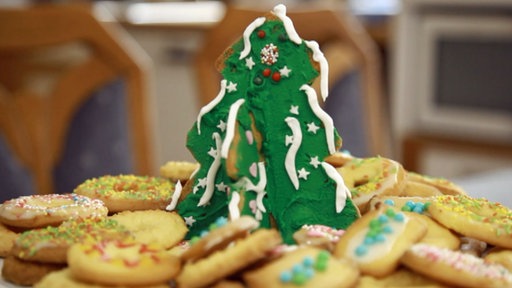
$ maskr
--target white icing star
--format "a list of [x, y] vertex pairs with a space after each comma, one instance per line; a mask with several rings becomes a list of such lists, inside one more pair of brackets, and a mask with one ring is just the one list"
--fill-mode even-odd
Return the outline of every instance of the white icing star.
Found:
[[209, 151], [207, 153], [214, 158], [217, 156], [217, 150], [212, 147], [211, 147]]
[[193, 190], [193, 194], [195, 194], [199, 191], [199, 187], [198, 186], [194, 186]]
[[199, 178], [197, 186], [200, 187], [206, 187], [207, 182], [207, 178], [205, 177], [200, 179]]
[[227, 125], [224, 121], [220, 120], [219, 124], [216, 127], [220, 129], [223, 133], [226, 129]]
[[306, 171], [305, 168], [300, 168], [302, 169], [298, 170], [298, 178], [301, 178], [307, 180], [307, 178], [310, 173], [311, 172]]
[[216, 184], [216, 187], [218, 191], [226, 192], [227, 191], [227, 187], [229, 187], [223, 183], [225, 182], [220, 182], [222, 183]]
[[184, 217], [184, 219], [186, 223], [187, 226], [191, 227], [196, 221], [193, 216], [187, 216], [189, 217]]
[[308, 128], [308, 132], [312, 132], [312, 133], [316, 134], [317, 130], [321, 128], [319, 127], [313, 122], [312, 122], [307, 124]]
[[322, 163], [318, 160], [318, 156], [313, 156], [315, 157], [311, 157], [311, 159], [309, 163], [310, 164], [313, 166], [315, 167], [313, 168], [318, 168], [318, 166]]
[[298, 112], [299, 106], [297, 105], [291, 105], [290, 112], [291, 113], [297, 115], [299, 115], [299, 110]]
[[237, 91], [237, 83], [234, 83], [230, 81], [227, 87], [226, 88], [228, 92], [232, 92]]
[[293, 144], [293, 136], [287, 135], [285, 137], [285, 145], [287, 146], [291, 144], [292, 142]]
[[279, 71], [281, 75], [281, 76], [285, 77], [289, 77], [289, 73], [293, 70], [290, 69], [286, 66], [283, 67], [283, 68], [279, 70]]
[[255, 64], [255, 63], [252, 58], [253, 57], [248, 57], [250, 58], [246, 58], [246, 66], [250, 69], [248, 70], [252, 70], [252, 69]]

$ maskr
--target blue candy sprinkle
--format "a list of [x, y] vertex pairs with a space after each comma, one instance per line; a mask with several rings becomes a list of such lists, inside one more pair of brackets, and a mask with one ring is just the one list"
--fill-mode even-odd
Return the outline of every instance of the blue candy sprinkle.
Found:
[[404, 221], [404, 217], [403, 213], [397, 213], [394, 218], [395, 220], [399, 222], [403, 222]]
[[392, 227], [388, 225], [386, 226], [384, 226], [382, 232], [387, 234], [391, 234], [393, 231]]
[[364, 256], [368, 251], [367, 247], [363, 245], [361, 245], [356, 248], [355, 253], [358, 256]]
[[382, 214], [380, 216], [379, 214], [378, 221], [381, 223], [386, 223], [390, 220], [389, 219], [386, 215]]
[[378, 242], [384, 242], [386, 239], [384, 235], [383, 234], [379, 234], [375, 236], [375, 241]]
[[280, 274], [280, 281], [286, 283], [287, 283], [291, 282], [292, 278], [292, 273], [289, 271], [285, 271]]
[[371, 245], [375, 243], [375, 239], [374, 238], [370, 236], [366, 236], [363, 241], [364, 244], [367, 245]]
[[306, 256], [303, 261], [303, 265], [307, 267], [312, 267], [314, 263], [314, 259], [312, 257]]
[[292, 271], [294, 273], [303, 273], [304, 269], [304, 267], [302, 265], [298, 264], [297, 264], [293, 266]]
[[315, 273], [313, 268], [306, 268], [304, 271], [304, 275], [305, 275], [307, 279], [311, 279], [314, 275]]
[[215, 222], [216, 223], [218, 227], [220, 227], [226, 224], [227, 224], [228, 221], [226, 217], [222, 217], [222, 216], [218, 218], [217, 219]]
[[384, 204], [391, 205], [389, 206], [394, 206], [395, 204], [395, 202], [391, 199], [386, 199], [385, 201], [384, 199]]
[[414, 208], [415, 204], [413, 201], [408, 201], [404, 204], [407, 206], [411, 208], [412, 210]]

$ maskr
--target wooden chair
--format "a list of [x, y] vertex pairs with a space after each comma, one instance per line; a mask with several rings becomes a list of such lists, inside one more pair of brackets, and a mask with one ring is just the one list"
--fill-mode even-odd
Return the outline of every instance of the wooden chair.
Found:
[[[304, 9], [288, 9], [287, 14], [292, 20], [297, 31], [301, 38], [318, 42], [329, 63], [329, 82], [330, 86], [347, 73], [355, 68], [361, 72], [362, 109], [365, 120], [366, 139], [367, 151], [372, 155], [387, 155], [389, 150], [388, 123], [382, 93], [380, 65], [380, 60], [376, 46], [356, 20], [345, 11], [339, 11], [326, 8], [318, 8], [304, 7]], [[224, 18], [208, 32], [202, 45], [196, 56], [195, 65], [200, 96], [200, 104], [205, 105], [217, 95], [220, 88], [220, 74], [214, 64], [223, 51], [240, 37], [247, 26], [255, 19], [267, 13], [268, 11], [228, 5]], [[313, 88], [318, 88], [318, 83], [313, 83]]]
[[[94, 92], [118, 78], [122, 79], [124, 86], [126, 107], [121, 108], [126, 111], [132, 154], [124, 156], [133, 160], [134, 174], [152, 174], [153, 157], [146, 103], [145, 59], [141, 53], [137, 55], [122, 45], [117, 34], [96, 19], [88, 5], [47, 5], [19, 8], [0, 8], [0, 131], [11, 150], [33, 177], [38, 194], [55, 193], [54, 169], [62, 159], [72, 121], [82, 105], [89, 99]], [[60, 59], [66, 52], [72, 56], [67, 59]], [[95, 119], [89, 119], [93, 124]]]

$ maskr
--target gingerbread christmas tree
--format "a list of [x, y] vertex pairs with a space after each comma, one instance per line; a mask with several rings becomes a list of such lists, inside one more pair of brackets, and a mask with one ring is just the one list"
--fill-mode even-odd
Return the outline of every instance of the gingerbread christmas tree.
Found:
[[332, 120], [320, 107], [316, 92], [310, 85], [315, 78], [321, 75], [321, 93], [323, 98], [327, 97], [327, 63], [316, 42], [300, 39], [283, 5], [277, 5], [269, 15], [255, 19], [246, 29], [242, 38], [227, 50], [223, 58], [221, 89], [216, 98], [201, 110], [194, 125], [188, 135], [187, 146], [201, 166], [193, 177], [192, 191], [178, 204], [177, 209], [187, 222], [190, 236], [202, 234], [219, 216], [236, 217], [240, 214], [251, 215], [258, 219], [263, 227], [278, 227], [287, 243], [293, 242], [292, 234], [304, 224], [321, 224], [340, 229], [349, 226], [359, 215], [350, 198], [350, 194], [341, 177], [334, 168], [322, 159], [336, 152], [341, 146], [341, 139], [333, 125]]

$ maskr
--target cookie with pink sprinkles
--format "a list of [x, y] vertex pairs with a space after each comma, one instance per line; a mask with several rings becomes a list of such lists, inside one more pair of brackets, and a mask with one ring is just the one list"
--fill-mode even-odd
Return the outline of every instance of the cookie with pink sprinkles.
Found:
[[93, 199], [86, 196], [74, 194], [48, 194], [42, 195], [23, 196], [6, 201], [0, 205], [0, 222], [9, 226], [27, 229], [49, 226], [49, 225], [56, 226], [71, 218], [105, 217], [108, 213], [108, 209], [101, 200]]
[[401, 260], [403, 264], [418, 273], [448, 284], [456, 286], [481, 288], [482, 287], [512, 287], [512, 273], [503, 266], [498, 264], [493, 263], [473, 255], [420, 243], [412, 246], [404, 255]]

